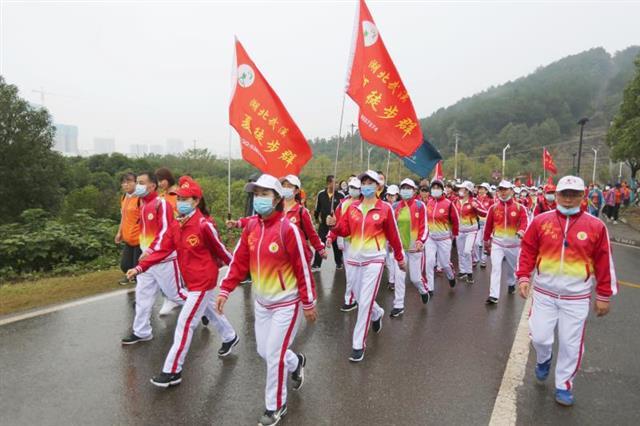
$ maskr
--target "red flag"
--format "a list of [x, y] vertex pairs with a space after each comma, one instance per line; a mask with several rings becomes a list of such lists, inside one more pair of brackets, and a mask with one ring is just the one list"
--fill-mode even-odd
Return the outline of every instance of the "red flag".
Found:
[[553, 178], [552, 176], [549, 176], [547, 180], [547, 184], [550, 185], [554, 185]]
[[359, 5], [349, 68], [347, 93], [359, 107], [358, 126], [363, 139], [372, 144], [388, 149], [402, 157], [411, 156], [421, 144], [423, 139], [422, 131], [409, 95], [375, 25], [374, 21], [364, 1], [361, 0]]
[[557, 169], [551, 155], [547, 150], [546, 148], [543, 148], [543, 168], [553, 174], [557, 174]]
[[289, 174], [297, 175], [312, 156], [312, 152], [307, 141], [276, 94], [240, 43], [236, 38], [235, 49], [235, 83], [229, 111], [230, 123], [239, 134], [243, 158], [264, 173], [279, 177]]
[[434, 174], [433, 179], [443, 179], [444, 177], [442, 170], [442, 161], [438, 161], [434, 170]]
[[526, 184], [528, 187], [532, 187], [534, 184], [532, 177], [532, 175], [530, 172], [526, 183]]

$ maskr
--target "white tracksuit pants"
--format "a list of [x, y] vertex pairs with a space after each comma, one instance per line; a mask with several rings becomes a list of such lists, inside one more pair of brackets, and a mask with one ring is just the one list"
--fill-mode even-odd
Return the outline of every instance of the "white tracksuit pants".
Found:
[[143, 338], [150, 336], [152, 334], [152, 330], [150, 322], [151, 313], [158, 289], [162, 292], [167, 299], [182, 305], [187, 297], [187, 291], [183, 287], [182, 280], [177, 261], [178, 260], [174, 260], [161, 263], [152, 266], [146, 271], [137, 276], [137, 282], [135, 290], [135, 315], [133, 325], [133, 333], [137, 336]]
[[426, 275], [428, 290], [435, 291], [434, 268], [436, 265], [436, 254], [438, 259], [438, 264], [441, 265], [448, 279], [453, 279], [454, 275], [453, 268], [450, 259], [452, 244], [451, 238], [437, 241], [431, 238], [428, 238], [425, 245], [426, 265]]
[[480, 222], [479, 228], [476, 239], [477, 245], [477, 249], [478, 253], [476, 257], [480, 262], [485, 262], [486, 264], [486, 255], [484, 252], [483, 237], [484, 233], [484, 229], [485, 223]]
[[393, 253], [388, 247], [387, 249], [387, 253], [385, 259], [385, 265], [387, 273], [388, 281], [391, 284], [395, 284], [395, 261]]
[[[425, 294], [428, 290], [426, 275], [426, 262], [424, 250], [420, 250], [419, 252], [405, 252], [405, 257], [407, 260], [407, 266], [410, 281], [416, 288], [420, 294]], [[404, 309], [405, 291], [406, 284], [405, 286], [407, 272], [403, 271], [399, 268], [398, 263], [394, 260], [395, 284], [393, 308]]]
[[379, 306], [375, 300], [378, 292], [384, 266], [384, 258], [368, 262], [364, 265], [351, 265], [354, 271], [353, 291], [358, 305], [357, 319], [353, 334], [352, 345], [353, 349], [364, 349], [366, 346], [366, 340], [371, 321], [376, 321], [384, 315], [384, 310]]
[[352, 289], [354, 280], [353, 274], [354, 270], [352, 266], [348, 264], [349, 256], [349, 242], [345, 240], [343, 242], [343, 252], [345, 275], [345, 279], [346, 283], [345, 287], [344, 304], [350, 305], [355, 302], [355, 296]]
[[580, 366], [584, 351], [584, 337], [585, 327], [590, 305], [590, 297], [576, 300], [565, 300], [546, 295], [533, 290], [533, 303], [529, 318], [530, 335], [532, 344], [536, 351], [536, 362], [541, 363], [547, 361], [552, 355], [552, 348], [554, 340], [554, 329], [558, 328], [558, 351], [555, 374], [555, 385], [556, 389], [571, 390], [573, 385], [573, 380]]
[[500, 295], [503, 259], [506, 259], [505, 265], [506, 267], [507, 282], [508, 286], [514, 286], [516, 282], [515, 270], [520, 249], [520, 247], [503, 247], [492, 242], [490, 255], [491, 261], [490, 290], [489, 296], [499, 299]]
[[473, 231], [471, 232], [461, 232], [456, 239], [456, 245], [458, 256], [459, 273], [472, 273], [472, 263], [475, 258], [474, 251], [476, 248], [477, 231]]
[[220, 335], [223, 342], [228, 342], [234, 339], [237, 334], [225, 316], [217, 313], [214, 308], [215, 298], [213, 289], [205, 291], [199, 291], [189, 292], [179, 315], [176, 326], [173, 343], [165, 360], [163, 372], [168, 373], [176, 373], [182, 371], [182, 367], [191, 342], [194, 330], [198, 325], [202, 316], [207, 316]]
[[299, 360], [296, 354], [289, 348], [295, 337], [298, 326], [298, 319], [300, 315], [300, 304], [296, 303], [291, 305], [270, 309], [265, 308], [256, 301], [254, 305], [255, 315], [255, 331], [257, 351], [267, 364], [267, 373], [265, 391], [265, 405], [267, 410], [276, 410], [286, 403], [287, 393], [287, 374], [293, 372], [298, 366]]

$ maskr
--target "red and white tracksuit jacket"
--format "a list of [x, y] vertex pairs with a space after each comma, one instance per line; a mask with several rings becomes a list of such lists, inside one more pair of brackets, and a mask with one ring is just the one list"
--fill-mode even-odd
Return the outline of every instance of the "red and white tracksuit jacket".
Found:
[[482, 196], [478, 195], [476, 199], [481, 205], [485, 211], [484, 215], [479, 214], [478, 216], [479, 228], [477, 241], [478, 251], [478, 257], [481, 262], [486, 262], [486, 255], [483, 249], [483, 241], [484, 229], [486, 222], [486, 216], [490, 207], [494, 204], [494, 199], [487, 195]]
[[512, 198], [505, 202], [500, 200], [491, 206], [487, 214], [487, 219], [484, 231], [484, 238], [485, 244], [491, 240], [497, 245], [508, 248], [516, 247], [520, 247], [520, 241], [517, 235], [519, 231], [525, 231], [528, 224], [526, 209]]
[[472, 273], [472, 267], [474, 260], [476, 262], [478, 225], [480, 217], [486, 217], [487, 211], [480, 202], [471, 197], [465, 201], [459, 198], [455, 205], [460, 215], [460, 231], [456, 241], [456, 245], [459, 262], [459, 271], [462, 273]]
[[426, 272], [429, 290], [435, 290], [434, 285], [434, 269], [437, 263], [444, 271], [448, 279], [453, 279], [454, 275], [453, 266], [450, 261], [452, 244], [452, 238], [456, 238], [459, 233], [459, 224], [460, 222], [459, 213], [454, 203], [442, 195], [440, 198], [430, 198], [427, 204], [427, 222], [429, 230], [429, 234], [427, 242], [425, 246], [426, 264]]
[[532, 273], [536, 272], [533, 282], [533, 301], [529, 316], [530, 337], [536, 352], [536, 362], [542, 363], [551, 359], [556, 326], [558, 330], [558, 349], [555, 376], [556, 389], [571, 390], [584, 353], [584, 343], [585, 325], [589, 310], [592, 289], [595, 285], [596, 299], [608, 302], [618, 291], [607, 228], [600, 220], [582, 211], [568, 218], [555, 210], [537, 215], [528, 228], [522, 241], [517, 274], [519, 281], [530, 280]]
[[286, 212], [286, 217], [289, 219], [290, 223], [297, 225], [302, 233], [303, 237], [305, 240], [305, 246], [308, 260], [311, 261], [311, 252], [309, 248], [309, 244], [317, 252], [322, 255], [324, 253], [325, 247], [315, 229], [313, 225], [309, 211], [299, 203], [296, 203], [290, 210]]
[[249, 273], [250, 271], [257, 302], [266, 308], [275, 308], [302, 302], [304, 310], [312, 308], [316, 304], [315, 285], [306, 257], [303, 239], [299, 228], [288, 220], [282, 212], [276, 212], [266, 219], [256, 215], [248, 218], [233, 256], [227, 275], [222, 281], [220, 295], [226, 298]]
[[[140, 209], [140, 246], [142, 253], [150, 254], [160, 249], [162, 245], [170, 226], [174, 220], [173, 207], [163, 198], [158, 196], [157, 192], [153, 192], [142, 198]], [[175, 257], [175, 252], [166, 257], [164, 261], [173, 260]]]

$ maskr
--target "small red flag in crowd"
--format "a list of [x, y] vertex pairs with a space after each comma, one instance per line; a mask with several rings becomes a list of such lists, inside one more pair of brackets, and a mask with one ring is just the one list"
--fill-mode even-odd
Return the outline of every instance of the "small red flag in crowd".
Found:
[[302, 168], [308, 162], [312, 155], [310, 146], [279, 98], [249, 56], [239, 41], [235, 42], [235, 84], [229, 110], [230, 123], [238, 133], [241, 141], [242, 157], [261, 171], [277, 177], [281, 177], [290, 174], [299, 175]]
[[526, 184], [528, 187], [532, 187], [534, 184], [532, 177], [532, 175], [530, 172], [526, 183]]
[[442, 161], [438, 161], [434, 170], [434, 174], [433, 179], [443, 179], [444, 177], [442, 169]]
[[543, 168], [553, 174], [557, 174], [557, 169], [551, 155], [547, 150], [546, 148], [543, 148]]
[[361, 0], [359, 5], [348, 76], [347, 94], [359, 105], [358, 126], [363, 139], [370, 143], [387, 149], [402, 157], [411, 156], [422, 143], [423, 135], [411, 99], [389, 54], [365, 2]]

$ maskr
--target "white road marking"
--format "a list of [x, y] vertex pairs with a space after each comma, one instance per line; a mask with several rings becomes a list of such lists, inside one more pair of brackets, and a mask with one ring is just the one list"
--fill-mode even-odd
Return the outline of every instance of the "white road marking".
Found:
[[609, 242], [613, 245], [616, 245], [625, 247], [629, 248], [640, 249], [640, 246], [632, 245], [624, 243], [613, 241]]
[[530, 347], [529, 343], [528, 326], [528, 316], [532, 300], [530, 296], [525, 303], [519, 324], [517, 329], [512, 347], [492, 413], [489, 426], [506, 425], [515, 425], [517, 417], [517, 388], [523, 384]]
[[22, 314], [12, 315], [6, 318], [0, 320], [0, 326], [35, 317], [78, 306], [114, 297], [130, 293], [135, 291], [135, 287], [130, 289], [125, 289], [89, 297], [74, 301], [28, 312]]

